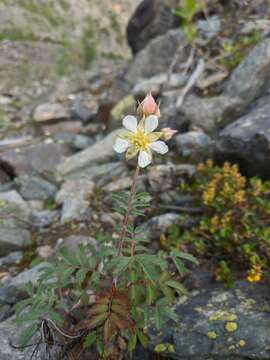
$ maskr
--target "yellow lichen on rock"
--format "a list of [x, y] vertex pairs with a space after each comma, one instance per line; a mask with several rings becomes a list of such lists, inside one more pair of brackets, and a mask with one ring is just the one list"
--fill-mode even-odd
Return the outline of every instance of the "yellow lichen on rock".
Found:
[[207, 337], [212, 340], [216, 339], [218, 335], [217, 334], [215, 331], [210, 331], [207, 333]]
[[216, 312], [209, 317], [209, 321], [226, 321], [231, 322], [237, 319], [237, 315], [233, 313], [228, 312], [221, 310], [217, 310]]
[[238, 326], [236, 322], [227, 322], [225, 326], [225, 329], [229, 332], [235, 332], [238, 328]]
[[239, 342], [239, 346], [242, 347], [244, 347], [246, 344], [245, 340], [241, 339]]
[[175, 350], [173, 345], [169, 343], [161, 343], [156, 345], [154, 351], [158, 353], [165, 352], [165, 351], [171, 353], [175, 352]]

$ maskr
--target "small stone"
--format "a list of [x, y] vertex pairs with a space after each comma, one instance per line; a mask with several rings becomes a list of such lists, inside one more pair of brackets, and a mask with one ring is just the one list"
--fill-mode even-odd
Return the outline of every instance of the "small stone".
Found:
[[82, 178], [83, 179], [71, 180], [67, 180], [62, 186], [60, 190], [57, 194], [55, 199], [57, 203], [63, 205], [61, 219], [62, 223], [72, 220], [81, 220], [89, 206], [89, 199], [92, 194], [95, 187], [95, 183], [90, 180]]
[[0, 267], [6, 267], [11, 265], [20, 263], [23, 257], [23, 253], [20, 251], [15, 251], [17, 252], [13, 252], [8, 255], [4, 257], [0, 258]]
[[44, 210], [38, 211], [36, 210], [32, 212], [29, 219], [32, 224], [38, 227], [44, 228], [42, 227], [48, 227], [54, 223], [59, 219], [59, 211], [55, 210]]
[[132, 179], [129, 177], [126, 177], [119, 179], [108, 184], [103, 188], [103, 190], [110, 193], [114, 191], [119, 191], [124, 190], [130, 188], [130, 187], [132, 183]]
[[212, 143], [212, 141], [210, 137], [201, 130], [199, 128], [199, 130], [187, 132], [187, 133], [177, 135], [174, 137], [174, 141], [179, 152], [180, 153], [184, 156], [188, 156], [198, 154], [196, 155], [200, 155], [208, 150]]
[[37, 248], [37, 251], [36, 249], [37, 254], [41, 259], [46, 261], [47, 260], [52, 256], [54, 252], [52, 248], [48, 245], [44, 245], [46, 246], [41, 246]]
[[38, 122], [44, 122], [48, 121], [53, 120], [65, 119], [70, 117], [70, 113], [63, 105], [56, 103], [48, 103], [44, 104], [38, 105], [33, 114], [33, 119]]
[[57, 186], [46, 180], [38, 176], [33, 175], [29, 174], [22, 174], [16, 179], [16, 183], [18, 184], [20, 192], [23, 197], [28, 200], [46, 200], [50, 199], [54, 197], [57, 191]]

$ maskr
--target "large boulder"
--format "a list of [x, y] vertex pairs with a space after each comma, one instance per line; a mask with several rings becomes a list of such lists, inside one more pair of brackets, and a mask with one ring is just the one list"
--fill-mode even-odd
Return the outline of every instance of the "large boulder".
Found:
[[172, 0], [168, 2], [173, 6], [171, 6], [163, 0], [143, 0], [136, 9], [128, 24], [127, 31], [127, 39], [134, 55], [148, 44], [148, 42], [157, 36], [165, 34], [169, 30], [179, 25], [179, 19], [173, 15], [172, 10], [178, 1]]
[[154, 350], [164, 350], [161, 355], [166, 355], [173, 359], [191, 360], [242, 360], [252, 359], [261, 360], [270, 358], [270, 338], [269, 334], [270, 320], [270, 309], [269, 305], [270, 295], [269, 290], [263, 286], [238, 282], [234, 289], [229, 290], [220, 285], [201, 289], [181, 298], [175, 309], [179, 321], [175, 322], [168, 320], [159, 332], [153, 328], [147, 330], [150, 337], [150, 347]]
[[252, 101], [259, 97], [269, 87], [270, 83], [270, 38], [267, 38], [254, 47], [249, 54], [240, 64], [233, 72], [225, 87], [224, 95], [229, 96], [235, 98], [239, 97], [248, 105]]
[[270, 153], [270, 109], [269, 96], [261, 99], [251, 111], [223, 129], [220, 134], [219, 138], [216, 143], [215, 156], [218, 161], [222, 161], [227, 160], [239, 163], [242, 172], [250, 176], [260, 176], [269, 179], [270, 177], [269, 163]]
[[[166, 34], [159, 36], [151, 41], [144, 49], [139, 52], [131, 62], [128, 67], [127, 71], [125, 75], [125, 79], [130, 86], [132, 87], [140, 81], [140, 80], [149, 78], [155, 76], [159, 74], [168, 72], [170, 66], [177, 50], [186, 44], [186, 40], [184, 34], [179, 30], [169, 30]], [[186, 51], [182, 50], [184, 51], [179, 52], [178, 60], [177, 64], [183, 63], [186, 58]]]

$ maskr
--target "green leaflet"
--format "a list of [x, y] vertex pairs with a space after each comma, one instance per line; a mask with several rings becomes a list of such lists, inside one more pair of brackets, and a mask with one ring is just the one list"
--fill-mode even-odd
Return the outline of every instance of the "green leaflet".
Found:
[[21, 333], [19, 340], [19, 343], [21, 347], [25, 347], [31, 339], [35, 333], [38, 329], [38, 323], [34, 323], [30, 325]]
[[96, 331], [93, 331], [89, 333], [86, 337], [83, 344], [84, 348], [90, 348], [94, 343], [96, 341], [97, 335]]

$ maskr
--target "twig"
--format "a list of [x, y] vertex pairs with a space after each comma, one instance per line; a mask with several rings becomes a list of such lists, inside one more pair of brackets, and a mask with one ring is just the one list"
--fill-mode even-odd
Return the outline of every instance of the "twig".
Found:
[[183, 63], [184, 72], [183, 70], [183, 75], [187, 75], [188, 71], [191, 67], [194, 61], [195, 54], [196, 52], [196, 48], [192, 47], [191, 48], [190, 54], [186, 63], [184, 65]]
[[189, 80], [184, 88], [181, 93], [177, 100], [176, 104], [176, 108], [178, 109], [182, 106], [184, 99], [187, 94], [193, 87], [196, 83], [198, 79], [203, 72], [205, 67], [205, 61], [202, 59], [200, 59], [194, 71], [189, 79]]
[[81, 337], [81, 334], [77, 335], [69, 335], [65, 333], [50, 319], [46, 319], [47, 322], [51, 323], [56, 330], [62, 335], [65, 337], [72, 339], [75, 339]]
[[202, 213], [202, 209], [200, 208], [193, 208], [181, 206], [167, 205], [162, 205], [161, 208], [166, 208], [164, 209], [172, 210], [176, 211], [183, 212], [198, 214]]

